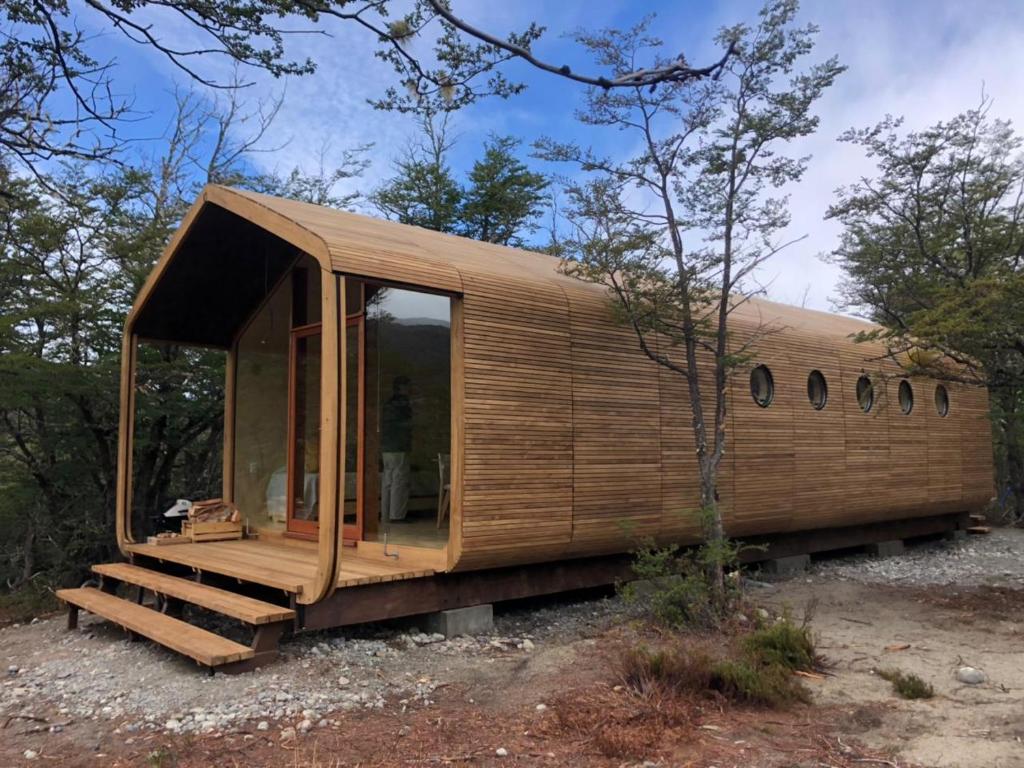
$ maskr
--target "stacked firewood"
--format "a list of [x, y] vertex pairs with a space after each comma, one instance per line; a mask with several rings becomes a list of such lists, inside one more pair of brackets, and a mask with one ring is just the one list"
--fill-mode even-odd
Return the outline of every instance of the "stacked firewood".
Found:
[[218, 498], [194, 502], [188, 512], [189, 521], [196, 522], [240, 522], [241, 518], [240, 512], [237, 506], [231, 502]]

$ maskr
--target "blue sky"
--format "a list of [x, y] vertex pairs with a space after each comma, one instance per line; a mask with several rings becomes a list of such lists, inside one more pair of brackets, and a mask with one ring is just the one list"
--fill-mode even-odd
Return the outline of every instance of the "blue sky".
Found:
[[[844, 129], [872, 124], [888, 113], [905, 116], [908, 127], [923, 127], [977, 104], [983, 90], [994, 99], [993, 114], [1024, 124], [1020, 77], [1024, 66], [1024, 3], [1014, 0], [977, 3], [906, 0], [804, 0], [800, 17], [821, 27], [814, 60], [835, 54], [850, 68], [816, 108], [822, 122], [817, 134], [791, 147], [794, 154], [813, 156], [803, 181], [789, 190], [793, 220], [786, 238], [805, 235], [806, 239], [776, 257], [758, 275], [772, 299], [829, 310], [839, 276], [837, 268], [819, 257], [834, 247], [839, 228], [822, 218], [836, 188], [872, 171], [871, 163], [855, 149], [835, 142]], [[357, 186], [365, 191], [390, 174], [390, 161], [408, 141], [413, 129], [411, 117], [374, 111], [366, 102], [393, 80], [389, 66], [371, 57], [375, 42], [355, 27], [326, 23], [330, 36], [293, 37], [290, 52], [297, 57], [311, 56], [319, 66], [315, 75], [282, 81], [259, 75], [250, 93], [252, 100], [285, 92], [285, 104], [265, 144], [281, 149], [256, 159], [283, 172], [296, 165], [314, 169], [323, 144], [329, 144], [328, 159], [357, 144], [375, 142], [370, 171]], [[581, 61], [573, 43], [563, 35], [577, 27], [627, 26], [648, 12], [657, 14], [654, 28], [671, 52], [684, 50], [695, 65], [711, 61], [719, 55], [712, 38], [720, 26], [756, 18], [759, 2], [630, 2], [626, 0], [521, 0], [515, 3], [478, 0], [453, 0], [453, 9], [472, 22], [495, 32], [520, 28], [535, 18], [549, 28], [536, 50], [546, 58], [575, 65]], [[584, 129], [572, 119], [583, 89], [519, 63], [509, 68], [509, 75], [529, 83], [526, 93], [509, 101], [488, 100], [455, 116], [455, 133], [460, 137], [452, 160], [458, 168], [467, 167], [490, 132], [520, 136], [526, 145], [542, 136], [577, 140], [609, 152], [629, 151], [618, 134]], [[175, 85], [188, 84], [179, 72], [153, 52], [108, 33], [97, 42], [102, 51], [117, 58], [116, 82], [148, 117], [130, 129], [135, 136], [157, 136], [167, 128]], [[193, 33], [160, 18], [157, 26], [171, 42]], [[223, 77], [230, 75], [228, 62], [212, 60], [203, 63], [203, 71]], [[73, 5], [83, 27], [90, 29], [90, 12], [76, 1]]]

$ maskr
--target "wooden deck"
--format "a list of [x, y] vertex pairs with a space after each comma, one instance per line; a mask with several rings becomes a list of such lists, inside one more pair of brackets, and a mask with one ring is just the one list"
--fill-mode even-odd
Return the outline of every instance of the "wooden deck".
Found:
[[[126, 547], [129, 552], [163, 561], [187, 566], [199, 571], [214, 573], [283, 590], [290, 593], [301, 594], [304, 586], [315, 579], [317, 564], [317, 547], [311, 542], [287, 542], [256, 540], [237, 540], [160, 546], [148, 544], [131, 544]], [[407, 566], [363, 558], [346, 548], [342, 553], [342, 569], [337, 584], [339, 588], [433, 576], [433, 569], [416, 566]]]

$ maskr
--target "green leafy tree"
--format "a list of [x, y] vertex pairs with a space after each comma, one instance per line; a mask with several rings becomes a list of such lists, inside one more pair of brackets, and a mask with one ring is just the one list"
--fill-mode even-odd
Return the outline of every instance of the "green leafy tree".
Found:
[[419, 142], [411, 144], [394, 164], [395, 175], [379, 187], [370, 197], [370, 201], [385, 217], [398, 222], [443, 232], [454, 233], [458, 231], [459, 211], [462, 200], [462, 191], [451, 170], [447, 157], [453, 142], [448, 133], [449, 113], [428, 112], [419, 116], [419, 126], [422, 135]]
[[[231, 123], [245, 125], [246, 114], [267, 115], [267, 110], [245, 110], [236, 100], [214, 106], [192, 94], [182, 94], [164, 150], [156, 159], [107, 167], [105, 174], [81, 161], [70, 162], [42, 178], [27, 179], [3, 173], [11, 194], [0, 200], [0, 490], [0, 523], [5, 529], [0, 575], [11, 586], [20, 587], [37, 577], [48, 584], [72, 583], [84, 577], [90, 564], [110, 556], [113, 545], [121, 334], [125, 316], [142, 283], [202, 184], [212, 177], [268, 192], [341, 200], [349, 196], [335, 190], [335, 182], [358, 175], [364, 165], [360, 151], [342, 155], [343, 165], [309, 177], [297, 171], [282, 177], [254, 172], [248, 159], [266, 124], [262, 117], [251, 124], [252, 133], [241, 137], [222, 130], [227, 113], [236, 115]], [[223, 406], [223, 353], [168, 345], [141, 345], [135, 430], [133, 510], [159, 510], [172, 491], [194, 496], [219, 493]]]
[[544, 210], [548, 181], [542, 174], [531, 171], [528, 166], [516, 157], [515, 152], [521, 142], [511, 137], [492, 137], [484, 144], [484, 157], [475, 162], [468, 176], [469, 186], [464, 192], [461, 210], [461, 234], [479, 240], [506, 245], [519, 246], [523, 244], [521, 233], [534, 233], [537, 229], [536, 220]]
[[457, 180], [448, 160], [454, 141], [450, 133], [451, 112], [425, 112], [419, 116], [420, 140], [412, 144], [394, 164], [396, 174], [371, 194], [368, 201], [387, 218], [402, 223], [506, 245], [522, 245], [522, 235], [536, 231], [536, 219], [543, 210], [548, 183], [543, 175], [531, 171], [514, 153], [519, 141], [512, 138], [492, 137], [484, 144], [484, 156], [473, 164], [465, 187]]
[[[651, 360], [682, 378], [687, 390], [700, 483], [701, 517], [709, 546], [724, 553], [727, 544], [718, 495], [719, 468], [727, 446], [726, 411], [730, 375], [747, 360], [766, 328], [736, 338], [730, 332], [730, 314], [757, 289], [750, 286], [752, 272], [786, 244], [777, 242], [778, 232], [789, 222], [785, 199], [776, 190], [801, 177], [807, 161], [781, 154], [786, 142], [813, 132], [818, 123], [810, 108], [843, 70], [834, 58], [801, 69], [797, 66], [812, 50], [816, 26], [795, 26], [796, 1], [773, 0], [762, 7], [757, 24], [723, 28], [717, 41], [733, 51], [717, 80], [663, 83], [654, 88], [590, 89], [581, 122], [627, 132], [641, 146], [638, 153], [623, 161], [598, 155], [579, 146], [543, 140], [537, 150], [547, 160], [573, 162], [596, 179], [568, 187], [568, 216], [574, 232], [564, 243], [567, 274], [607, 288], [619, 319], [634, 330], [639, 346]], [[605, 67], [624, 73], [662, 46], [643, 23], [627, 31], [613, 30], [577, 38]], [[708, 570], [717, 603], [726, 605], [723, 556]]]
[[861, 337], [884, 341], [890, 357], [910, 372], [986, 386], [991, 396], [1001, 483], [1010, 494], [1007, 511], [1019, 519], [1024, 513], [1024, 222], [1024, 155], [1022, 141], [1008, 122], [989, 117], [990, 102], [984, 99], [979, 107], [920, 131], [902, 131], [900, 120], [888, 117], [872, 128], [847, 131], [840, 140], [861, 147], [877, 166], [877, 174], [840, 189], [828, 215], [844, 225], [840, 244], [832, 256], [847, 274], [841, 289], [845, 307], [863, 312], [883, 327]]

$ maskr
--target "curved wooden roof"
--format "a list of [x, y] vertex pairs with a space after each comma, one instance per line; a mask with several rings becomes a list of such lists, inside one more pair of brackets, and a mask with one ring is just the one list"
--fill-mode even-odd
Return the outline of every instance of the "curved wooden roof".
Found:
[[[581, 288], [603, 298], [606, 292], [599, 286], [590, 286], [559, 273], [559, 259], [545, 254], [486, 243], [344, 211], [251, 192], [212, 185], [205, 188], [197, 205], [208, 202], [219, 205], [261, 226], [318, 258], [324, 269], [460, 293], [467, 289], [466, 272], [478, 280], [486, 276], [526, 283], [564, 294], [567, 285], [577, 297]], [[873, 327], [858, 319], [753, 298], [735, 311], [734, 318], [741, 325], [772, 325], [834, 337], [844, 337]]]

